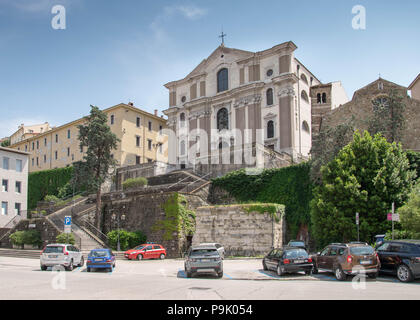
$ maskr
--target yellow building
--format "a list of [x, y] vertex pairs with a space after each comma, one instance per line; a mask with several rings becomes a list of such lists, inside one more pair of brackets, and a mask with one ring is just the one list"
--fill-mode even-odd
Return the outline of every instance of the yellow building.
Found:
[[[126, 104], [122, 103], [102, 111], [108, 116], [108, 124], [113, 132], [120, 140], [118, 147], [112, 154], [120, 167], [146, 163], [155, 161], [168, 162], [168, 151], [163, 145], [167, 140], [167, 136], [162, 132], [166, 127], [166, 119], [159, 117], [156, 110], [154, 115], [134, 107], [132, 103]], [[29, 160], [29, 172], [33, 172], [50, 169], [66, 167], [77, 161], [83, 160], [85, 150], [81, 150], [78, 138], [79, 131], [76, 127], [86, 122], [85, 118], [81, 118], [72, 122], [53, 128], [46, 132], [13, 144], [9, 147], [30, 153]]]

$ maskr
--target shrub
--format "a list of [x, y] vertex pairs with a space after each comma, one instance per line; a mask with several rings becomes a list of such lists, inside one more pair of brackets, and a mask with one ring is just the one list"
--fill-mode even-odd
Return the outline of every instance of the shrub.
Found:
[[[394, 230], [394, 240], [396, 240], [419, 239], [420, 235], [419, 233], [417, 233], [405, 230]], [[388, 231], [386, 234], [385, 239], [386, 240], [392, 240], [392, 231]]]
[[53, 202], [54, 204], [60, 201], [60, 200], [57, 196], [51, 195], [46, 195], [44, 199], [44, 201], [49, 202]]
[[42, 243], [41, 236], [40, 232], [36, 230], [28, 230], [24, 231], [17, 231], [10, 235], [9, 237], [13, 244], [16, 245], [21, 246], [25, 244], [35, 245], [39, 245]]
[[122, 229], [118, 230], [120, 231], [116, 230], [111, 231], [107, 234], [110, 246], [115, 250], [117, 249], [118, 238], [118, 234], [119, 234], [120, 246], [121, 250], [124, 251], [134, 247], [140, 244], [145, 243], [147, 238], [142, 231], [129, 232], [129, 231]]
[[123, 190], [134, 189], [144, 186], [146, 186], [148, 181], [147, 180], [147, 179], [143, 177], [140, 177], [136, 178], [130, 178], [126, 180], [122, 183]]
[[75, 238], [73, 234], [74, 233], [62, 233], [58, 235], [57, 235], [56, 239], [57, 243], [61, 243], [75, 245]]
[[17, 231], [13, 233], [9, 236], [9, 238], [14, 245], [19, 246], [23, 246], [23, 235], [24, 231]]

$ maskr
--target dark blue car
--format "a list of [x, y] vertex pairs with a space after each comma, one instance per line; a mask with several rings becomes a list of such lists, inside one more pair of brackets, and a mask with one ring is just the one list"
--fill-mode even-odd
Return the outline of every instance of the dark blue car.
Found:
[[94, 249], [89, 253], [86, 266], [87, 266], [87, 272], [90, 272], [92, 268], [99, 269], [106, 269], [106, 270], [111, 272], [114, 267], [115, 269], [115, 256], [111, 250], [109, 249]]

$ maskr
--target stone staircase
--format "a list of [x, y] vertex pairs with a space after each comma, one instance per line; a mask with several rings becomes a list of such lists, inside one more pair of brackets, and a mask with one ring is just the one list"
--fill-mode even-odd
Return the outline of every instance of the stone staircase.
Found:
[[78, 199], [73, 205], [73, 203], [64, 208], [53, 213], [46, 217], [50, 222], [56, 226], [59, 231], [64, 232], [64, 219], [67, 215], [72, 217], [72, 232], [76, 239], [76, 243], [82, 251], [86, 250], [89, 251], [92, 249], [106, 247], [105, 243], [96, 237], [93, 233], [86, 230], [83, 225], [81, 226], [79, 225], [81, 220], [77, 218], [82, 215], [95, 209], [96, 205], [95, 203], [90, 203], [87, 197], [82, 197], [84, 198]]

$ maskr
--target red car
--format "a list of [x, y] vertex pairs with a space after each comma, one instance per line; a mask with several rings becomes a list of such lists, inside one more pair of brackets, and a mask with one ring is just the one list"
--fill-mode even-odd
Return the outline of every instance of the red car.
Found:
[[133, 249], [127, 250], [124, 255], [127, 259], [131, 260], [138, 259], [136, 260], [151, 259], [161, 259], [161, 260], [165, 259], [166, 255], [166, 249], [162, 246], [158, 244], [143, 244], [138, 246]]

